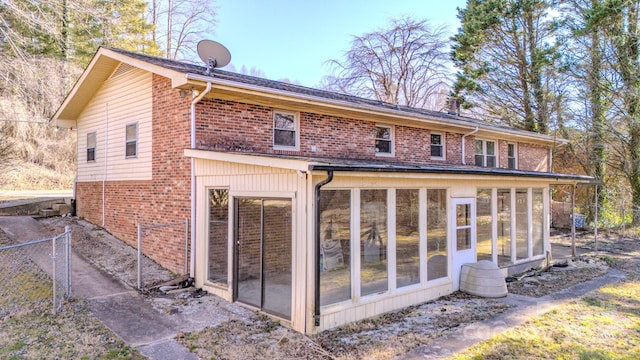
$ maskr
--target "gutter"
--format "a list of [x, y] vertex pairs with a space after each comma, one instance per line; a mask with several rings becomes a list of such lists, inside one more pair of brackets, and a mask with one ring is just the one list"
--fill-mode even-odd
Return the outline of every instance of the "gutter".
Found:
[[547, 179], [559, 181], [570, 181], [571, 185], [575, 181], [582, 181], [591, 183], [594, 178], [586, 175], [561, 174], [544, 172], [530, 172], [497, 168], [480, 168], [458, 169], [430, 168], [415, 168], [376, 166], [356, 166], [342, 165], [320, 164], [309, 164], [309, 170], [314, 171], [366, 172], [377, 173], [395, 173], [418, 174], [436, 174], [459, 175], [493, 176], [510, 177], [519, 177], [530, 178]]
[[[195, 165], [195, 158], [191, 158], [191, 162], [190, 166], [191, 170], [191, 219], [190, 250], [191, 248], [190, 257], [190, 263], [189, 274], [190, 278], [193, 278], [195, 274], [195, 248], [196, 226], [195, 216], [196, 212], [196, 188]], [[190, 113], [191, 121], [191, 141], [190, 145], [191, 149], [195, 149], [196, 145], [196, 104], [202, 100], [202, 98], [210, 92], [213, 84], [209, 81], [207, 84], [206, 89], [193, 99], [191, 103]]]
[[315, 186], [315, 198], [316, 202], [315, 207], [315, 235], [316, 239], [315, 246], [315, 287], [314, 316], [314, 322], [315, 326], [320, 326], [320, 277], [321, 265], [320, 261], [321, 241], [321, 231], [320, 227], [321, 215], [320, 209], [321, 191], [321, 187], [332, 181], [334, 173], [333, 170], [327, 170], [327, 178], [322, 181]]
[[479, 131], [479, 127], [478, 126], [472, 131], [462, 136], [461, 142], [462, 152], [462, 165], [466, 165], [466, 161], [465, 156], [466, 158], [465, 152], [466, 154], [465, 147], [466, 149], [465, 142], [465, 138], [478, 132]]
[[285, 96], [293, 98], [305, 104], [311, 104], [314, 102], [318, 105], [332, 105], [336, 108], [346, 108], [354, 110], [373, 112], [383, 115], [396, 117], [403, 120], [409, 120], [418, 121], [428, 125], [451, 125], [466, 129], [475, 129], [474, 133], [481, 129], [501, 134], [508, 134], [531, 140], [543, 141], [549, 143], [554, 142], [560, 142], [555, 137], [503, 127], [487, 125], [479, 125], [471, 121], [458, 120], [449, 118], [444, 118], [438, 119], [436, 115], [431, 118], [423, 114], [414, 114], [388, 108], [384, 108], [368, 104], [356, 103], [343, 100], [333, 99], [267, 87], [249, 84], [241, 82], [216, 78], [209, 76], [192, 73], [185, 74], [187, 80], [207, 82], [211, 82], [222, 87], [232, 87], [236, 89], [266, 93], [277, 96]]

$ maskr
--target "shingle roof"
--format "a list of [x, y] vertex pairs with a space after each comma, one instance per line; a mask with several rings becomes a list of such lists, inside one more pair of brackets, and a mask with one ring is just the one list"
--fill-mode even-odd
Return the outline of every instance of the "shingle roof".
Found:
[[518, 177], [572, 181], [593, 182], [593, 176], [535, 171], [529, 171], [514, 169], [482, 167], [471, 165], [462, 165], [443, 163], [415, 163], [395, 161], [370, 159], [353, 159], [303, 156], [297, 155], [230, 151], [210, 150], [200, 150], [209, 153], [244, 155], [264, 159], [264, 166], [271, 166], [269, 159], [284, 159], [301, 161], [306, 162], [309, 170], [352, 172], [406, 173], [432, 174], [473, 175], [481, 176]]
[[[531, 132], [493, 123], [485, 120], [451, 114], [442, 112], [399, 105], [359, 97], [350, 95], [312, 88], [299, 85], [266, 79], [217, 69], [213, 69], [211, 76], [218, 79], [287, 92], [294, 94], [309, 96], [330, 100], [346, 102], [355, 105], [363, 105], [375, 107], [385, 110], [391, 110], [409, 115], [418, 116], [443, 121], [454, 121], [458, 123], [465, 123], [472, 127], [489, 127], [495, 129], [502, 129], [537, 137], [545, 137], [545, 135], [538, 134]], [[109, 50], [174, 71], [190, 74], [208, 76], [206, 67], [204, 66], [136, 53], [120, 49], [111, 48]]]

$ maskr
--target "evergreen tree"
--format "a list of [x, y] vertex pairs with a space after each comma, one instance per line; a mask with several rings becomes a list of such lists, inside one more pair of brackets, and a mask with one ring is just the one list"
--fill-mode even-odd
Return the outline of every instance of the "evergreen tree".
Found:
[[477, 106], [487, 115], [496, 117], [509, 125], [546, 134], [553, 119], [554, 88], [556, 84], [555, 62], [557, 58], [557, 48], [553, 40], [555, 26], [548, 15], [551, 1], [539, 0], [468, 0], [466, 9], [458, 9], [462, 27], [453, 38], [454, 43], [452, 54], [455, 64], [459, 70], [454, 90], [454, 95], [460, 97], [466, 108]]
[[640, 19], [638, 9], [640, 5], [640, 0], [605, 0], [601, 2], [596, 2], [588, 15], [588, 25], [590, 29], [599, 29], [602, 33], [606, 47], [604, 54], [607, 63], [611, 64], [612, 70], [606, 91], [608, 98], [611, 103], [611, 114], [613, 118], [610, 126], [607, 130], [614, 141], [610, 142], [612, 146], [609, 163], [624, 174], [628, 181], [632, 191], [633, 221], [635, 225], [640, 224], [640, 57], [640, 32], [638, 27]]
[[83, 11], [83, 9], [72, 9], [69, 13], [70, 22], [74, 25], [70, 35], [70, 40], [69, 48], [71, 59], [80, 63], [85, 64], [92, 57], [99, 46], [118, 48], [153, 55], [160, 55], [159, 46], [152, 41], [153, 26], [145, 21], [146, 3], [142, 0], [77, 0], [87, 2], [86, 6], [91, 11]]

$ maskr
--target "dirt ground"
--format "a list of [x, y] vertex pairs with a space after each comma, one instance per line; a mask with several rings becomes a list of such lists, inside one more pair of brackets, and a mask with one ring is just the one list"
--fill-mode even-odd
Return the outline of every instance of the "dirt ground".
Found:
[[[422, 345], [460, 326], [484, 319], [505, 311], [509, 307], [498, 300], [484, 299], [458, 292], [439, 299], [331, 330], [312, 336], [305, 336], [292, 331], [266, 316], [251, 312], [241, 307], [226, 307], [235, 313], [231, 320], [226, 319], [214, 325], [177, 336], [177, 340], [201, 358], [232, 359], [261, 358], [354, 359], [389, 359]], [[624, 256], [639, 256], [639, 242], [631, 238], [610, 236], [599, 242], [600, 252], [592, 252], [570, 261], [565, 268], [555, 267], [538, 275], [525, 277], [508, 285], [509, 292], [530, 296], [539, 297], [604, 274], [611, 265], [628, 271], [639, 270], [637, 265], [629, 265], [624, 262]], [[102, 229], [85, 221], [66, 217], [40, 220], [55, 234], [68, 225], [72, 226], [75, 251], [129, 285], [135, 286], [136, 280], [136, 251], [112, 236]], [[160, 310], [168, 314], [182, 313], [187, 314], [196, 306], [220, 306], [227, 303], [218, 297], [200, 292], [188, 291], [174, 295], [148, 294], [147, 298]], [[152, 282], [166, 281], [174, 275], [147, 259], [145, 265], [145, 281]], [[580, 247], [589, 248], [589, 234], [585, 234], [577, 240]], [[566, 244], [566, 235], [552, 237], [552, 241]]]

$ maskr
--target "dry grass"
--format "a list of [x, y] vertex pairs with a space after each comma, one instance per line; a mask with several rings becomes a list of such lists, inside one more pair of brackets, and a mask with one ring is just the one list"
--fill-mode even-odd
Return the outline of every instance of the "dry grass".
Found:
[[0, 182], [3, 190], [64, 190], [73, 188], [73, 180], [76, 173], [72, 170], [65, 172], [60, 172], [47, 167], [27, 162], [18, 162], [8, 171], [0, 175]]
[[[587, 294], [580, 299], [529, 321], [500, 335], [479, 344], [453, 357], [455, 359], [640, 359], [640, 240], [616, 234], [612, 234], [602, 238], [599, 248], [608, 251], [591, 257], [626, 273], [628, 277], [625, 281], [613, 284]], [[559, 282], [571, 281], [567, 278]], [[589, 244], [587, 239], [587, 247], [594, 244]]]
[[551, 268], [548, 272], [544, 272], [539, 275], [525, 278], [519, 281], [507, 283], [509, 293], [537, 297], [541, 297], [565, 289], [583, 282], [606, 274], [608, 269], [605, 263], [589, 257], [585, 257], [571, 262], [571, 266], [567, 268]]
[[[31, 262], [9, 256], [0, 252], [0, 274], [19, 269], [19, 276], [4, 278], [0, 293], [0, 358], [5, 359], [144, 359], [139, 353], [126, 345], [92, 315], [84, 301], [75, 299], [65, 305], [61, 313], [56, 316], [52, 315], [51, 291], [51, 280]], [[0, 244], [6, 244], [8, 240], [5, 234], [0, 229]]]
[[490, 317], [506, 310], [508, 306], [495, 300], [481, 299], [458, 292], [440, 299], [348, 325], [310, 337], [292, 331], [265, 316], [257, 315], [245, 320], [232, 320], [215, 327], [208, 328], [188, 334], [179, 341], [201, 358], [230, 359], [276, 358], [333, 359], [391, 359], [451, 331], [459, 326]]
[[640, 359], [640, 279], [636, 279], [608, 286], [588, 294], [581, 299], [530, 321], [456, 355], [453, 359], [610, 359]]

